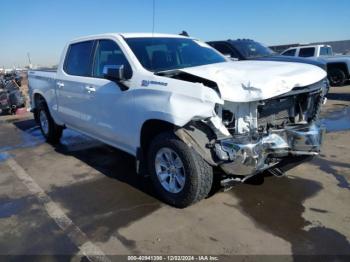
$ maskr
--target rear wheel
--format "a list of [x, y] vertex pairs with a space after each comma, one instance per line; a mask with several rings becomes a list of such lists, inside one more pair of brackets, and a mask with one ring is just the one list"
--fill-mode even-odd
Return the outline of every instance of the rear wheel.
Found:
[[344, 85], [344, 84], [346, 80], [346, 75], [344, 71], [342, 69], [338, 68], [331, 68], [328, 73], [330, 84], [332, 86], [340, 86]]
[[36, 115], [37, 113], [36, 119], [38, 120], [39, 126], [43, 135], [49, 143], [54, 143], [52, 144], [58, 143], [62, 135], [63, 129], [63, 127], [56, 124], [51, 116], [47, 107], [46, 103], [42, 101], [40, 101], [37, 110]]
[[194, 203], [199, 201], [207, 196], [211, 189], [213, 181], [213, 172], [212, 167], [199, 156], [193, 149], [188, 147], [185, 143], [180, 140], [172, 133], [162, 133], [155, 138], [150, 145], [148, 157], [148, 165], [152, 181], [157, 192], [164, 202], [179, 208], [186, 207]]

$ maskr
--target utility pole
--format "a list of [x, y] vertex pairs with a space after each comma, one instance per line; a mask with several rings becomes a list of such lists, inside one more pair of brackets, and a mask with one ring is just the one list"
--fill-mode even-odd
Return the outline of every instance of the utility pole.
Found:
[[32, 65], [29, 51], [27, 54], [27, 55], [29, 62], [29, 69], [32, 69]]

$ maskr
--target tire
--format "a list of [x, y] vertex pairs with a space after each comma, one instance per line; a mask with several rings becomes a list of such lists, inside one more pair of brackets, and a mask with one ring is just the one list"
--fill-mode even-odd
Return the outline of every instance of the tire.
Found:
[[329, 70], [328, 75], [328, 76], [330, 83], [331, 86], [343, 86], [346, 80], [346, 75], [344, 71], [342, 69], [338, 68], [333, 68]]
[[59, 143], [63, 131], [63, 127], [56, 124], [51, 116], [47, 106], [45, 102], [44, 101], [40, 101], [37, 108], [36, 113], [36, 118], [38, 121], [39, 126], [41, 131], [47, 142], [52, 143], [50, 144], [55, 144]]
[[[179, 208], [183, 208], [193, 204], [201, 200], [207, 196], [211, 189], [213, 182], [213, 168], [191, 148], [179, 139], [174, 134], [170, 133], [162, 133], [154, 138], [148, 150], [148, 167], [152, 182], [156, 191], [163, 201], [170, 205]], [[166, 152], [170, 153], [175, 161], [172, 163], [179, 163], [177, 158], [178, 156], [181, 161], [183, 168], [178, 168], [179, 164], [170, 167], [169, 170], [172, 168], [173, 175], [178, 177], [173, 177], [175, 190], [167, 190], [163, 183], [167, 184], [167, 181], [171, 181], [170, 175], [161, 182], [157, 173], [160, 169], [165, 167], [160, 164], [156, 164], [162, 162], [163, 164], [167, 162], [165, 157], [156, 163], [156, 159], [159, 160], [162, 155], [166, 155]], [[178, 178], [179, 176], [184, 178], [184, 182], [181, 188]]]

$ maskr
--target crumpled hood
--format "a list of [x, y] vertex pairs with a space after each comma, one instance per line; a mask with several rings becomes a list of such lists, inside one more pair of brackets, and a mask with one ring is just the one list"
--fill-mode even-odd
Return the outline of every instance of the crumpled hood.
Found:
[[300, 87], [310, 85], [319, 81], [326, 77], [327, 73], [319, 67], [307, 64], [287, 62], [263, 61], [240, 61], [236, 62], [226, 62], [195, 67], [181, 69], [181, 71], [207, 79], [216, 82], [221, 93], [222, 99], [233, 102], [248, 102], [268, 99], [285, 93], [290, 91], [295, 87]]

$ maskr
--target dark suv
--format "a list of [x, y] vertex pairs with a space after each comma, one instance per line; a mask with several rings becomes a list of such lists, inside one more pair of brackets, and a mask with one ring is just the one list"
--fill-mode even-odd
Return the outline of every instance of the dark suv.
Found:
[[233, 60], [258, 60], [273, 61], [294, 62], [305, 63], [315, 65], [320, 67], [325, 70], [327, 70], [326, 64], [316, 60], [294, 57], [283, 56], [276, 53], [268, 47], [267, 47], [260, 43], [253, 40], [247, 39], [239, 39], [235, 40], [213, 41], [208, 42], [209, 46], [210, 45], [226, 56], [230, 57]]

